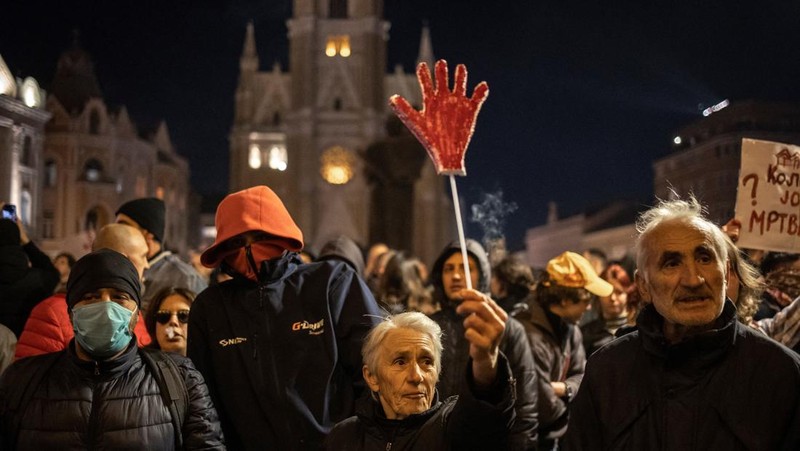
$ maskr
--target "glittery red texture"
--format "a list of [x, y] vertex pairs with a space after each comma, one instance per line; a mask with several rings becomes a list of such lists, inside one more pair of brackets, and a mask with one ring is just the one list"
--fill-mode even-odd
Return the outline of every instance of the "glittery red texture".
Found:
[[438, 60], [435, 66], [435, 87], [426, 63], [420, 63], [417, 69], [417, 76], [422, 90], [423, 106], [421, 111], [416, 111], [402, 96], [394, 95], [390, 98], [390, 104], [395, 113], [423, 145], [434, 163], [437, 173], [443, 175], [466, 175], [464, 160], [466, 150], [473, 133], [478, 113], [489, 92], [486, 82], [479, 83], [475, 88], [471, 98], [466, 98], [467, 69], [463, 64], [457, 64], [453, 89], [449, 90], [448, 70], [446, 60]]

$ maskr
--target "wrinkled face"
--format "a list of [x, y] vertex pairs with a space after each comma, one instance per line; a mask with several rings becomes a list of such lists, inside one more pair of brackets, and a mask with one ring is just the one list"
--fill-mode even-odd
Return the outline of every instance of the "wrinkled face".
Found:
[[637, 274], [637, 284], [644, 299], [651, 301], [656, 309], [665, 319], [665, 326], [673, 325], [694, 327], [710, 325], [721, 313], [724, 305], [728, 267], [726, 256], [718, 251], [713, 234], [709, 229], [711, 225], [694, 221], [673, 220], [659, 225], [649, 233], [643, 245], [644, 265]]
[[[444, 262], [442, 272], [444, 292], [448, 299], [454, 299], [460, 290], [467, 288], [464, 268], [462, 256], [461, 252], [455, 252], [448, 257]], [[477, 263], [471, 255], [468, 255], [472, 285], [473, 288], [477, 289], [479, 282], [479, 271]]]
[[156, 337], [161, 350], [186, 355], [186, 351], [188, 332], [188, 323], [181, 322], [181, 318], [187, 320], [190, 309], [190, 302], [180, 294], [172, 294], [163, 300], [156, 314]]
[[610, 296], [604, 297], [600, 297], [600, 303], [603, 317], [606, 319], [610, 319], [617, 318], [626, 314], [627, 312], [627, 304], [628, 296], [619, 283], [611, 281], [614, 290]]
[[372, 374], [365, 366], [363, 370], [364, 378], [371, 390], [377, 393], [387, 419], [404, 419], [410, 415], [424, 412], [430, 408], [434, 397], [438, 374], [435, 367], [434, 348], [431, 338], [427, 335], [412, 329], [401, 328], [390, 330], [381, 343], [379, 351], [379, 361], [376, 373]]

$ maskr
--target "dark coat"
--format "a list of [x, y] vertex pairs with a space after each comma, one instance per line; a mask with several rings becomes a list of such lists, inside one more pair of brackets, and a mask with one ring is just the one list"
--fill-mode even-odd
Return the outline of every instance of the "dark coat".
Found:
[[[168, 407], [164, 403], [156, 377], [137, 351], [136, 343], [134, 339], [124, 354], [113, 360], [96, 362], [80, 360], [74, 353], [74, 341], [57, 358], [48, 371], [44, 374], [21, 419], [16, 443], [8, 443], [11, 437], [3, 436], [2, 449], [36, 450], [59, 449], [170, 450], [175, 448], [174, 429]], [[225, 449], [216, 412], [202, 377], [187, 358], [170, 353], [184, 378], [189, 398], [189, 403], [182, 431], [185, 449]], [[0, 382], [0, 417], [4, 423], [11, 420], [5, 408], [10, 393], [25, 387], [40, 364], [48, 364], [49, 354], [21, 359], [6, 370]]]
[[430, 409], [423, 413], [400, 420], [388, 420], [379, 401], [364, 397], [359, 401], [356, 415], [336, 425], [326, 440], [326, 449], [332, 451], [346, 450], [350, 451], [419, 450], [481, 450], [500, 449], [508, 435], [514, 416], [514, 393], [513, 382], [507, 360], [500, 354], [496, 384], [487, 390], [477, 390], [471, 382], [471, 360], [468, 364], [468, 376], [461, 375], [469, 389], [462, 395], [449, 397], [441, 403], [437, 394]]
[[49, 257], [38, 249], [33, 242], [29, 242], [25, 246], [13, 245], [0, 246], [0, 322], [12, 330], [18, 338], [21, 333], [30, 312], [36, 304], [51, 295], [60, 278], [59, 272], [53, 265]]
[[537, 301], [531, 300], [528, 305], [529, 309], [519, 312], [516, 317], [524, 326], [532, 349], [539, 383], [539, 423], [540, 443], [549, 444], [564, 435], [567, 426], [569, 405], [567, 399], [556, 396], [550, 384], [552, 382], [564, 382], [572, 392], [573, 397], [579, 391], [586, 363], [586, 356], [582, 342], [582, 336], [579, 328], [561, 321], [558, 332], [554, 329], [543, 308]]
[[[510, 449], [533, 449], [537, 443], [538, 417], [537, 401], [538, 397], [537, 378], [533, 357], [523, 326], [513, 318], [509, 318], [499, 349], [507, 356], [512, 372], [516, 380], [517, 396], [515, 406], [516, 418], [510, 442]], [[461, 371], [469, 360], [469, 342], [465, 339], [464, 319], [455, 312], [456, 303], [446, 299], [442, 303], [442, 310], [430, 316], [442, 328], [443, 336], [442, 372], [438, 386], [439, 391], [443, 397], [464, 394], [467, 390], [466, 382]], [[477, 242], [467, 240], [468, 253], [479, 262], [480, 272], [480, 281], [477, 290], [486, 292], [489, 288], [489, 274], [490, 268], [486, 254]], [[459, 244], [455, 242], [448, 246], [436, 261], [431, 271], [431, 282], [439, 296], [444, 296], [442, 273], [444, 261], [456, 252], [460, 252]]]
[[649, 303], [636, 319], [639, 330], [622, 336], [593, 355], [588, 364], [582, 387], [573, 404], [566, 441], [567, 449], [626, 450], [654, 449], [669, 450], [800, 450], [800, 356], [737, 321], [734, 304], [728, 301], [712, 330], [690, 337], [677, 344], [669, 344], [662, 333], [663, 319]]
[[283, 257], [263, 262], [263, 284], [239, 277], [204, 290], [192, 304], [189, 326], [188, 353], [205, 378], [219, 412], [228, 445], [234, 449], [277, 449], [284, 450], [321, 448], [324, 438], [336, 423], [354, 414], [355, 400], [364, 388], [361, 353], [362, 339], [380, 317], [377, 304], [365, 284], [352, 268], [339, 260], [302, 264], [295, 253], [287, 253]]

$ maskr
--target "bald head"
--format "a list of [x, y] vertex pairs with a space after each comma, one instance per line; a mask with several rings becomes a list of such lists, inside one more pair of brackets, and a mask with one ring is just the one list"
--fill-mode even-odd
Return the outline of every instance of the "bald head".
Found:
[[126, 256], [133, 264], [136, 268], [141, 280], [144, 271], [149, 266], [147, 261], [148, 247], [144, 237], [138, 229], [128, 225], [116, 223], [117, 224], [109, 224], [101, 228], [94, 241], [92, 247], [93, 251], [105, 248], [116, 251]]

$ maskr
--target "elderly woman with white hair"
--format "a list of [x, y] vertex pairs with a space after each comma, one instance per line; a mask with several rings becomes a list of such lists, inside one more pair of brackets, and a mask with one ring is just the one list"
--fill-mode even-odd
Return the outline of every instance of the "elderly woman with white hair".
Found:
[[507, 360], [498, 349], [507, 318], [506, 313], [493, 301], [475, 290], [463, 290], [464, 299], [459, 306], [458, 312], [465, 317], [466, 338], [470, 343], [470, 361], [464, 372], [471, 390], [466, 394], [439, 401], [436, 387], [441, 369], [441, 329], [435, 322], [420, 312], [408, 312], [390, 316], [373, 328], [366, 338], [362, 350], [364, 365], [363, 376], [373, 396], [361, 400], [356, 409], [356, 415], [337, 424], [326, 439], [326, 450], [392, 450], [487, 449], [503, 449], [514, 418], [514, 382]]

